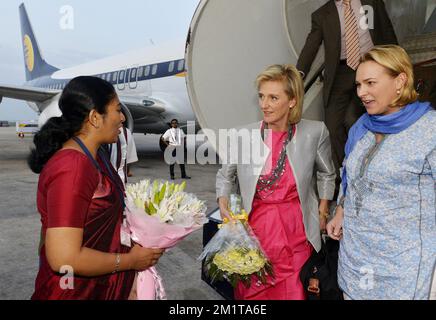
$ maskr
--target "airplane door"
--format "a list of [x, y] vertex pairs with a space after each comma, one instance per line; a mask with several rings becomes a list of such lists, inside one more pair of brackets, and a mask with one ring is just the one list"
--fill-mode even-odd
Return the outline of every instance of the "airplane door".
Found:
[[[262, 119], [257, 100], [257, 93], [254, 82], [257, 75], [271, 64], [295, 63], [310, 30], [310, 16], [313, 10], [322, 5], [327, 0], [237, 0], [202, 0], [199, 5], [192, 19], [185, 57], [187, 65], [187, 85], [192, 107], [202, 128], [208, 128], [216, 131], [220, 128], [229, 128], [257, 121]], [[319, 87], [308, 101], [317, 109], [321, 108], [322, 96]], [[321, 59], [317, 59], [311, 69], [316, 70], [322, 63]], [[321, 117], [318, 111], [313, 117]]]

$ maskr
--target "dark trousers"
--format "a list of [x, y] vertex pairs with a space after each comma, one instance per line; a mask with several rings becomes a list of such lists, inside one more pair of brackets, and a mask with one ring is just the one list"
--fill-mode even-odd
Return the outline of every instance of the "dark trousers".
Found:
[[341, 181], [339, 172], [345, 155], [345, 145], [348, 136], [348, 132], [351, 127], [365, 111], [365, 109], [357, 96], [355, 84], [355, 71], [345, 65], [339, 65], [335, 76], [328, 103], [325, 110], [325, 123], [329, 131], [332, 149], [332, 157], [336, 171], [336, 196]]
[[[183, 164], [179, 164], [181, 172], [181, 176], [184, 177], [186, 176], [185, 165]], [[174, 170], [175, 164], [171, 164], [170, 167], [170, 176], [173, 177], [174, 177]]]
[[[185, 163], [179, 163], [180, 168], [182, 177], [186, 177]], [[170, 176], [173, 177], [174, 177], [174, 171], [175, 163], [171, 164], [170, 165]], [[176, 156], [177, 149], [175, 148], [172, 152], [173, 157], [177, 157]]]

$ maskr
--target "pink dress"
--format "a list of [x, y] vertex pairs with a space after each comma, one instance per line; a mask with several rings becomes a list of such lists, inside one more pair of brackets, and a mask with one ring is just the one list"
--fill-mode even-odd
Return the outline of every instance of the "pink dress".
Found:
[[[300, 203], [295, 180], [288, 159], [285, 160], [285, 172], [278, 182], [278, 186], [272, 194], [267, 191], [256, 192], [249, 217], [249, 223], [259, 240], [263, 250], [272, 263], [275, 275], [275, 279], [268, 278], [268, 282], [266, 285], [258, 283], [257, 278], [253, 276], [251, 286], [247, 289], [242, 282], [238, 283], [234, 293], [237, 300], [302, 300], [306, 298], [299, 276], [300, 270], [311, 254], [312, 248], [306, 237]], [[272, 150], [270, 156], [272, 156], [272, 167], [276, 165], [284, 140], [287, 136], [287, 132], [272, 132]]]

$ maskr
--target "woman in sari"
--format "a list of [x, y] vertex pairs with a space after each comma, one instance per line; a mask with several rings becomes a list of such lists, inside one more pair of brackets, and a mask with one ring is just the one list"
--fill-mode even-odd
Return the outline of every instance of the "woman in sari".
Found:
[[135, 270], [143, 270], [155, 264], [162, 253], [162, 249], [149, 249], [135, 245], [131, 248], [121, 244], [120, 236], [124, 205], [124, 190], [122, 182], [110, 163], [107, 155], [100, 145], [115, 142], [125, 119], [121, 111], [121, 106], [113, 86], [104, 80], [93, 77], [78, 77], [71, 80], [62, 92], [59, 103], [62, 116], [50, 118], [35, 136], [34, 141], [35, 147], [32, 151], [28, 161], [33, 172], [40, 173], [37, 196], [37, 205], [42, 221], [39, 270], [35, 284], [35, 291], [31, 299], [127, 299], [131, 291], [135, 275]]

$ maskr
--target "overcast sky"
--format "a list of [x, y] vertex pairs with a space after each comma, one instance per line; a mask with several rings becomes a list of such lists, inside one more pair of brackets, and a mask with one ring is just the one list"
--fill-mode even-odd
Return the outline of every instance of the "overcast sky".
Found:
[[[44, 58], [49, 63], [59, 68], [69, 67], [96, 59], [148, 46], [152, 43], [156, 45], [163, 42], [185, 38], [191, 19], [199, 0], [78, 0], [0, 0], [0, 84], [22, 85], [25, 79], [18, 6], [24, 1], [36, 37]], [[25, 120], [36, 119], [37, 115], [25, 103], [5, 98], [0, 105], [0, 120]], [[68, 11], [68, 17], [74, 16], [74, 20], [66, 20]]]

